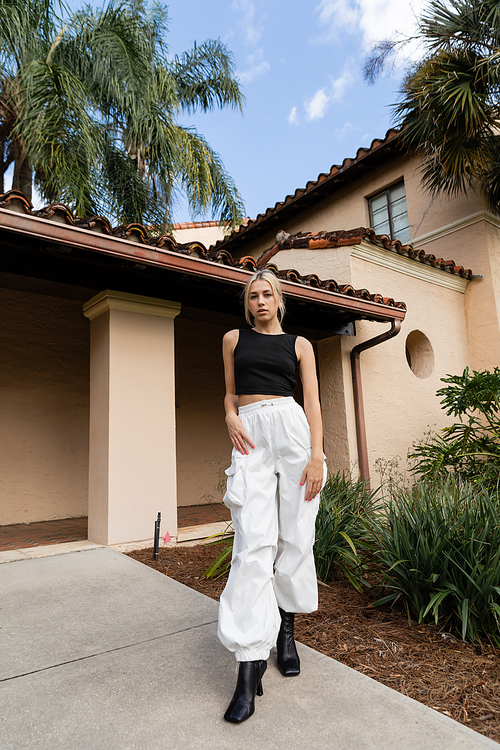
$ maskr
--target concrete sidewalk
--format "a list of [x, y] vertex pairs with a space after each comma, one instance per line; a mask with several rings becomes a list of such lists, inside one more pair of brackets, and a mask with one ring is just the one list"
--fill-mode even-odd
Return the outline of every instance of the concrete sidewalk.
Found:
[[298, 679], [284, 679], [278, 671], [272, 654], [263, 682], [264, 696], [256, 700], [256, 714], [242, 725], [227, 724], [222, 718], [235, 686], [235, 659], [219, 644], [216, 633], [217, 603], [108, 547], [10, 563], [0, 565], [0, 640], [0, 747], [5, 750], [153, 750], [166, 748], [205, 750], [282, 750], [330, 748], [341, 750], [475, 750], [500, 746], [442, 715], [307, 647], [301, 646], [302, 674]]

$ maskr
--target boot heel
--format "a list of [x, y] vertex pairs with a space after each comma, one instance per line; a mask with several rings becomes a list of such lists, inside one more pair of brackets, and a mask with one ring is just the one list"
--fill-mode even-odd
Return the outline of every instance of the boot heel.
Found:
[[240, 723], [246, 720], [254, 713], [255, 707], [255, 695], [263, 696], [262, 681], [262, 677], [266, 670], [267, 664], [265, 660], [254, 660], [256, 661], [243, 662], [239, 663], [238, 678], [236, 688], [230, 704], [224, 716], [225, 720], [234, 723]]

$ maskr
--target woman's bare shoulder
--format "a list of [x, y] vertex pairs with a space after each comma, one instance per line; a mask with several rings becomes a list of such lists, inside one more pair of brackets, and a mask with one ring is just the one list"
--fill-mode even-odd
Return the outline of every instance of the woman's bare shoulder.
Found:
[[299, 357], [299, 359], [301, 355], [310, 355], [313, 351], [312, 345], [309, 340], [301, 336], [297, 336], [296, 340], [295, 345], [296, 352]]
[[234, 329], [229, 331], [224, 335], [223, 340], [223, 346], [229, 348], [230, 350], [234, 350], [234, 348], [238, 342], [239, 338], [239, 329]]

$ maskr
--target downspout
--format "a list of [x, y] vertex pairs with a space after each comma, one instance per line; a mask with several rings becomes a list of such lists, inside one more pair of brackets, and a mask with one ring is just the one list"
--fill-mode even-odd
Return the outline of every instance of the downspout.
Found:
[[394, 319], [391, 322], [391, 328], [384, 333], [357, 345], [351, 350], [351, 369], [353, 386], [355, 421], [356, 427], [357, 447], [360, 476], [361, 480], [369, 484], [369, 468], [366, 429], [361, 377], [360, 358], [361, 352], [384, 342], [394, 337], [400, 332], [402, 321]]

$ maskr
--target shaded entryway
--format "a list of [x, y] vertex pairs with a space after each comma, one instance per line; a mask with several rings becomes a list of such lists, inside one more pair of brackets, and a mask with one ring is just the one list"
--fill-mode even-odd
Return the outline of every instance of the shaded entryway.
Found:
[[[88, 534], [88, 517], [82, 517], [39, 522], [15, 524], [0, 526], [0, 552], [4, 551], [87, 540]], [[195, 527], [204, 528], [213, 524], [229, 523], [230, 519], [229, 509], [221, 503], [206, 503], [184, 507], [178, 509], [178, 529], [185, 529]]]
[[6, 273], [0, 273], [0, 348], [2, 353], [0, 360], [0, 527], [24, 523], [86, 516], [88, 511], [89, 337], [88, 323], [82, 315], [82, 304], [73, 291], [60, 285], [48, 285], [35, 279], [26, 279]]

